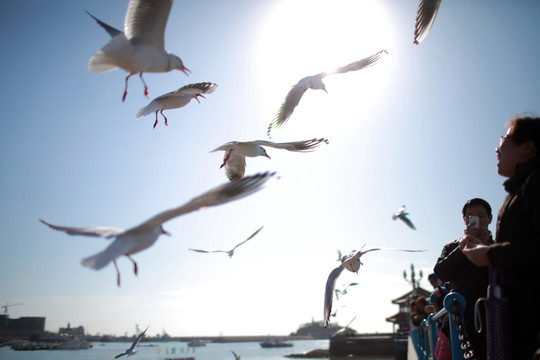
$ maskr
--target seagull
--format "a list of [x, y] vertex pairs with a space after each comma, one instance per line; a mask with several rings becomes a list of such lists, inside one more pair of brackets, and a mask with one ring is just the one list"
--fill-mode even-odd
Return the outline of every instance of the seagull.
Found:
[[149, 326], [147, 326], [147, 328], [137, 337], [133, 343], [130, 348], [129, 348], [123, 352], [116, 355], [110, 360], [115, 359], [116, 359], [125, 355], [127, 355], [129, 357], [134, 355], [139, 351], [134, 350], [138, 345], [141, 340], [145, 334]]
[[165, 120], [165, 125], [168, 125], [168, 119], [163, 113], [164, 110], [178, 108], [186, 106], [193, 98], [199, 102], [199, 97], [205, 98], [204, 94], [208, 94], [214, 92], [217, 87], [216, 83], [205, 82], [201, 83], [190, 84], [182, 87], [175, 91], [170, 92], [160, 96], [151, 101], [148, 105], [138, 110], [135, 117], [138, 118], [155, 112], [156, 116], [156, 119], [153, 127], [155, 128], [158, 123], [158, 113], [159, 111]]
[[420, 44], [427, 36], [435, 20], [439, 7], [441, 3], [441, 0], [420, 0], [417, 12], [414, 31], [414, 44]]
[[[363, 264], [360, 259], [362, 255], [368, 252], [382, 250], [413, 252], [423, 252], [427, 250], [414, 250], [394, 248], [372, 248], [364, 251], [358, 250], [354, 250], [350, 253], [342, 257], [340, 265], [331, 271], [327, 280], [325, 288], [324, 305], [324, 327], [326, 328], [330, 320], [333, 299], [335, 284], [337, 279], [346, 268], [349, 271], [357, 273]], [[364, 244], [361, 249], [366, 245]]]
[[405, 213], [406, 208], [405, 205], [402, 205], [398, 210], [392, 217], [393, 220], [400, 219], [408, 226], [412, 229], [415, 230], [416, 230], [415, 226], [414, 225], [410, 219], [406, 216], [410, 214], [406, 212]]
[[112, 227], [99, 227], [91, 228], [69, 227], [55, 225], [40, 219], [41, 222], [56, 230], [63, 231], [70, 235], [80, 235], [115, 239], [105, 250], [92, 256], [85, 258], [81, 262], [83, 266], [98, 270], [102, 269], [112, 261], [116, 269], [118, 286], [120, 286], [120, 273], [115, 259], [125, 254], [133, 263], [135, 275], [139, 274], [137, 264], [131, 255], [151, 247], [162, 234], [171, 235], [163, 229], [162, 224], [174, 218], [206, 207], [220, 205], [249, 195], [261, 189], [264, 184], [276, 173], [265, 172], [248, 177], [236, 182], [229, 182], [214, 188], [178, 207], [161, 212], [139, 225], [126, 230]]
[[193, 249], [189, 248], [188, 250], [196, 252], [207, 253], [217, 253], [219, 252], [228, 254], [229, 258], [233, 258], [232, 257], [236, 248], [245, 243], [251, 239], [258, 234], [261, 229], [262, 231], [263, 226], [262, 226], [257, 230], [245, 240], [239, 243], [230, 250], [211, 250], [209, 251], [205, 250]]
[[186, 68], [179, 57], [166, 51], [164, 44], [164, 34], [166, 25], [172, 5], [173, 0], [130, 0], [124, 22], [124, 32], [117, 29], [101, 21], [90, 12], [86, 11], [97, 23], [105, 29], [112, 39], [95, 54], [90, 59], [88, 65], [90, 72], [97, 74], [121, 68], [129, 73], [125, 80], [125, 89], [122, 100], [124, 102], [127, 95], [128, 79], [133, 75], [138, 73], [144, 86], [144, 94], [148, 97], [148, 89], [143, 77], [143, 72], [157, 73], [166, 72], [177, 69], [187, 74], [191, 71]]
[[234, 351], [231, 350], [231, 351], [235, 358], [235, 360], [240, 360], [241, 356], [237, 355]]
[[222, 145], [210, 152], [225, 151], [223, 163], [220, 168], [225, 167], [225, 171], [227, 178], [232, 181], [240, 179], [244, 177], [246, 165], [245, 157], [252, 157], [263, 156], [271, 159], [263, 146], [266, 146], [296, 152], [305, 152], [312, 151], [322, 143], [329, 143], [327, 139], [322, 138], [318, 139], [315, 138], [310, 140], [290, 142], [280, 143], [276, 143], [269, 141], [259, 140], [244, 142], [232, 141]]
[[325, 85], [322, 80], [325, 77], [330, 75], [360, 70], [369, 67], [378, 61], [383, 55], [388, 53], [387, 50], [382, 50], [368, 57], [330, 71], [326, 71], [315, 75], [305, 77], [298, 82], [297, 84], [292, 86], [276, 115], [270, 123], [268, 127], [267, 134], [270, 139], [271, 129], [282, 127], [292, 114], [305, 92], [309, 89], [319, 89], [326, 91]]
[[355, 286], [359, 284], [355, 282], [351, 282], [341, 290], [342, 289], [336, 289], [334, 290], [335, 294], [337, 300], [339, 300], [339, 294], [344, 295], [348, 294], [347, 293], [347, 289], [351, 286]]

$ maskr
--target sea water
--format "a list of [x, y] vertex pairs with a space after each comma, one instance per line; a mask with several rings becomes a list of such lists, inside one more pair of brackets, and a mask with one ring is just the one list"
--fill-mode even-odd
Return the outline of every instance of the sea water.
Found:
[[[233, 350], [242, 360], [287, 360], [284, 356], [290, 354], [305, 353], [317, 349], [329, 349], [329, 340], [295, 340], [292, 347], [274, 348], [261, 348], [258, 342], [209, 343], [205, 346], [188, 348], [186, 342], [144, 342], [137, 348], [138, 352], [135, 356], [129, 358], [135, 360], [164, 360], [168, 358], [193, 357], [197, 360], [234, 360]], [[81, 350], [50, 350], [16, 351], [6, 347], [0, 348], [0, 360], [108, 360], [130, 347], [132, 343], [124, 342], [110, 342], [106, 343], [94, 342], [92, 348]], [[366, 360], [370, 360], [373, 358], [361, 358]], [[118, 359], [128, 359], [124, 356]]]

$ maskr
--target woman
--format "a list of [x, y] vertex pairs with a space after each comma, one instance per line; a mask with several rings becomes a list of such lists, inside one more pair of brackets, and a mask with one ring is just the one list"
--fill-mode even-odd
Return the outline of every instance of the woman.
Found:
[[540, 147], [540, 117], [516, 116], [508, 122], [506, 135], [501, 137], [499, 146], [496, 150], [498, 174], [508, 178], [503, 184], [508, 194], [498, 214], [495, 245], [483, 245], [469, 235], [464, 236], [460, 243], [460, 248], [470, 261], [479, 266], [491, 266], [502, 274], [504, 296], [509, 299], [512, 328], [513, 355], [515, 360], [522, 359], [531, 359], [539, 345], [538, 337], [540, 330], [540, 289], [538, 285], [540, 278], [540, 157], [537, 152]]

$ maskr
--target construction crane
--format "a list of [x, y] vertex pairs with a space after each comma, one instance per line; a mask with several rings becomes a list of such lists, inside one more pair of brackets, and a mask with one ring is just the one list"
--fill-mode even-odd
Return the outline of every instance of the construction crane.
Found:
[[7, 311], [8, 307], [13, 306], [22, 305], [25, 303], [21, 303], [9, 304], [6, 301], [6, 304], [1, 306], [4, 310], [4, 314], [7, 314]]

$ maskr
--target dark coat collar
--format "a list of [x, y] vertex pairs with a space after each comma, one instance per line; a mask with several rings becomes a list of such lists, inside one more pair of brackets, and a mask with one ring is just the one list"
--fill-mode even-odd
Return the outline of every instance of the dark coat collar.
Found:
[[512, 193], [522, 185], [525, 181], [530, 173], [536, 169], [540, 168], [540, 156], [536, 156], [524, 162], [517, 165], [515, 175], [511, 178], [510, 178], [503, 183], [504, 188], [507, 192]]

